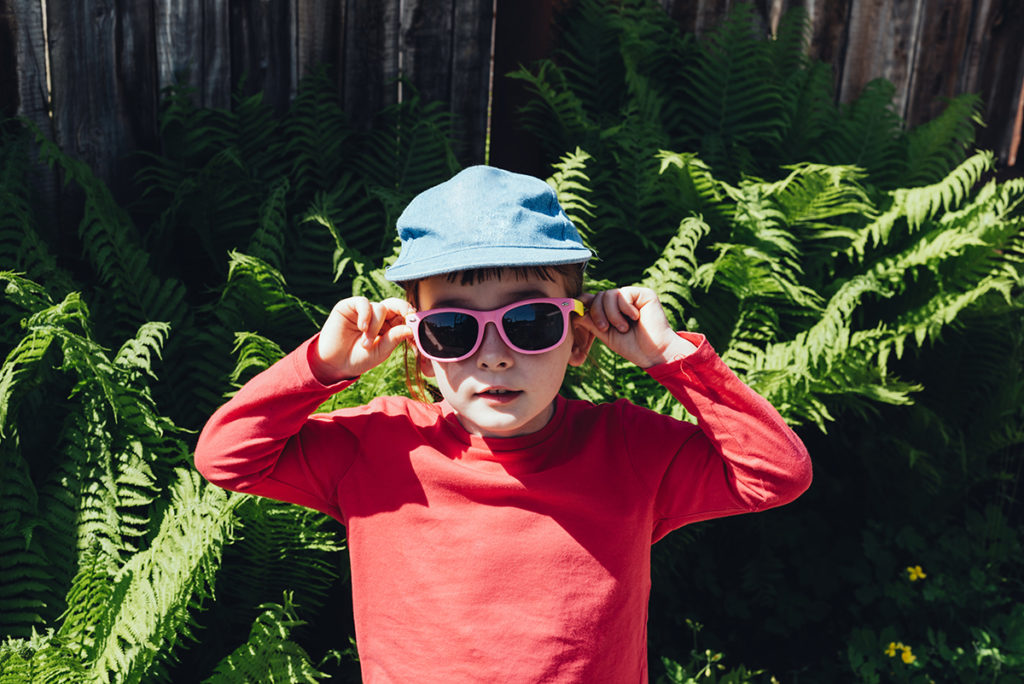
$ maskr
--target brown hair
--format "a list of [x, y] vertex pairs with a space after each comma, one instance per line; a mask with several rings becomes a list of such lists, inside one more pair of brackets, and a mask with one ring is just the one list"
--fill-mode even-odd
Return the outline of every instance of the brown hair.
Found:
[[[501, 280], [503, 272], [510, 272], [517, 281], [535, 276], [546, 281], [555, 281], [557, 277], [561, 277], [566, 287], [566, 296], [577, 298], [583, 293], [583, 280], [585, 264], [572, 263], [570, 264], [475, 268], [445, 274], [449, 282], [458, 282], [462, 285], [472, 285], [490, 280]], [[413, 342], [406, 342], [404, 352], [404, 363], [407, 389], [412, 397], [421, 401], [430, 402], [440, 400], [437, 390], [427, 384], [419, 365], [418, 353]], [[407, 301], [419, 309], [418, 288], [421, 278], [402, 282]]]

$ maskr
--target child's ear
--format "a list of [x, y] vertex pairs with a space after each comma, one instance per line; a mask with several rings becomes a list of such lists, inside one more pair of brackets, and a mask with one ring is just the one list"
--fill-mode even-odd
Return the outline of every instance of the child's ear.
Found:
[[434, 367], [430, 359], [423, 355], [417, 352], [416, 356], [419, 369], [423, 376], [432, 378], [435, 377]]
[[592, 332], [581, 325], [574, 322], [572, 331], [573, 341], [569, 364], [573, 366], [580, 366], [584, 363], [595, 340], [595, 336]]

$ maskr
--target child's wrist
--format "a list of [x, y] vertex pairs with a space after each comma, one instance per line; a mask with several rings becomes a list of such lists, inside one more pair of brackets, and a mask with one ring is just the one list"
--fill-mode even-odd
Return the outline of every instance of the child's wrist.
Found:
[[326, 386], [332, 385], [347, 379], [352, 379], [352, 375], [343, 372], [333, 365], [322, 359], [315, 348], [311, 352], [307, 357], [311, 373], [317, 381]]
[[663, 347], [661, 353], [650, 359], [651, 363], [643, 367], [648, 368], [666, 363], [681, 360], [692, 354], [697, 350], [697, 346], [687, 338], [672, 332], [670, 338]]

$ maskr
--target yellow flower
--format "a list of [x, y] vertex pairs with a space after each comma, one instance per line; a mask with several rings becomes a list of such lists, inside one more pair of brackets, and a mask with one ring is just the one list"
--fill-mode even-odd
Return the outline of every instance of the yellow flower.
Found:
[[911, 582], [924, 579], [927, 576], [920, 565], [913, 566], [909, 566], [906, 568], [909, 578]]
[[883, 651], [891, 658], [896, 656], [898, 651], [903, 663], [910, 664], [916, 661], [916, 656], [913, 655], [911, 647], [905, 645], [901, 642], [890, 642], [889, 646]]

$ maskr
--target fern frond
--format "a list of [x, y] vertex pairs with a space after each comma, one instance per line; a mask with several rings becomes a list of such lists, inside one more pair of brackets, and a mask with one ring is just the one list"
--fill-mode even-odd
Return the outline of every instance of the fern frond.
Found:
[[[35, 465], [44, 473], [41, 485], [23, 481], [24, 495], [37, 499], [33, 506], [20, 506], [18, 516], [4, 532], [4, 545], [13, 533], [24, 535], [25, 552], [19, 555], [28, 573], [34, 565], [30, 556], [36, 554], [50, 565], [47, 576], [56, 581], [69, 579], [79, 562], [78, 554], [95, 545], [114, 562], [133, 549], [148, 532], [149, 508], [157, 494], [156, 478], [151, 466], [158, 460], [181, 463], [181, 445], [172, 436], [176, 429], [168, 420], [158, 415], [147, 389], [140, 383], [168, 330], [165, 324], [145, 324], [137, 337], [124, 345], [114, 360], [90, 338], [90, 314], [75, 292], [61, 302], [38, 310], [24, 319], [25, 337], [6, 359], [0, 374], [4, 411], [18, 411], [25, 388], [47, 376], [39, 371], [55, 368], [65, 377], [73, 378], [68, 414], [53, 453], [49, 453]], [[24, 606], [53, 589], [37, 582], [33, 588], [21, 583], [21, 600]], [[17, 451], [4, 451], [12, 477], [19, 471]], [[61, 603], [47, 598], [50, 612]], [[19, 444], [13, 439], [7, 446]]]
[[238, 541], [226, 550], [224, 562], [231, 565], [231, 570], [218, 585], [219, 596], [248, 621], [252, 619], [252, 611], [261, 600], [278, 595], [285, 589], [307, 605], [322, 606], [339, 576], [339, 568], [345, 565], [342, 529], [327, 516], [316, 511], [265, 499], [252, 498], [238, 509]]
[[686, 142], [700, 151], [700, 155], [724, 178], [738, 180], [740, 170], [748, 167], [751, 160], [748, 149], [776, 144], [781, 140], [786, 122], [781, 89], [772, 77], [772, 56], [768, 42], [757, 35], [753, 5], [738, 4], [722, 23], [701, 42], [701, 57], [685, 74], [687, 95], [685, 117], [690, 123], [692, 132]]
[[586, 173], [587, 165], [592, 158], [589, 154], [577, 147], [574, 152], [564, 155], [553, 167], [554, 173], [547, 181], [555, 191], [560, 205], [576, 227], [584, 244], [593, 251], [595, 249], [592, 243], [588, 221], [594, 217], [594, 204], [587, 199], [590, 192], [589, 179]]
[[315, 331], [326, 316], [326, 310], [303, 300], [289, 293], [284, 277], [281, 273], [260, 259], [233, 250], [229, 255], [228, 280], [217, 304], [224, 316], [232, 318], [230, 327], [237, 329], [251, 328], [269, 330], [294, 326], [296, 330], [311, 329]]
[[290, 165], [284, 156], [286, 145], [286, 137], [280, 134], [281, 123], [270, 106], [263, 102], [263, 92], [258, 92], [246, 97], [237, 92], [233, 97], [232, 117], [234, 121], [234, 144], [244, 167], [253, 176], [261, 181], [261, 185], [265, 185], [279, 178], [286, 177], [290, 169]]
[[[69, 340], [72, 347], [80, 347], [85, 351], [83, 361], [96, 371], [97, 364], [105, 363], [94, 353], [100, 348], [93, 343], [72, 333], [64, 334], [66, 328], [80, 332], [86, 325], [88, 312], [78, 293], [71, 293], [61, 302], [52, 305], [40, 286], [12, 274], [0, 274], [2, 278], [8, 281], [7, 293], [30, 305], [49, 304], [23, 319], [23, 328], [28, 331], [8, 354], [0, 371], [0, 435], [5, 434], [5, 427], [9, 421], [10, 409], [15, 405], [14, 392], [28, 390], [39, 378], [38, 371], [43, 367], [47, 354], [56, 341], [64, 339]], [[101, 384], [102, 389], [108, 398], [113, 396], [113, 387], [109, 384]], [[99, 377], [110, 377], [105, 373], [99, 373]], [[65, 358], [65, 366], [72, 362]]]
[[385, 208], [385, 226], [392, 226], [398, 214], [415, 195], [451, 177], [460, 168], [450, 143], [450, 115], [441, 102], [425, 102], [410, 84], [405, 84], [411, 95], [407, 100], [385, 108], [375, 118], [372, 129], [361, 142], [359, 155], [352, 161], [352, 168], [361, 174], [375, 196], [381, 200]]
[[983, 175], [993, 167], [995, 157], [989, 152], [980, 150], [955, 168], [942, 180], [931, 185], [915, 188], [900, 188], [890, 193], [891, 202], [886, 210], [861, 230], [859, 235], [849, 246], [846, 253], [853, 259], [863, 258], [868, 246], [877, 247], [890, 239], [893, 229], [903, 219], [910, 231], [916, 231], [930, 219], [934, 218], [940, 211], [951, 211], [961, 204]]
[[[620, 42], [623, 28], [622, 15], [626, 6], [634, 3], [610, 3], [599, 0], [583, 0], [575, 5], [569, 13], [560, 19], [562, 47], [556, 52], [555, 60], [564, 76], [564, 83], [579, 100], [579, 112], [587, 111], [590, 117], [601, 118], [618, 111], [622, 105], [623, 89], [608, 86], [623, 81], [625, 74], [620, 48]], [[574, 122], [572, 118], [562, 119], [568, 130], [587, 130], [585, 117]], [[546, 68], [542, 62], [539, 66], [540, 73]]]
[[684, 326], [686, 306], [694, 303], [691, 289], [698, 266], [697, 250], [701, 240], [709, 234], [711, 229], [704, 221], [696, 217], [688, 217], [681, 221], [676, 234], [668, 243], [660, 256], [645, 272], [641, 286], [650, 288], [658, 293], [673, 328], [678, 330]]
[[235, 336], [235, 345], [233, 352], [239, 357], [235, 367], [230, 377], [233, 386], [239, 388], [249, 379], [256, 374], [270, 367], [273, 363], [282, 358], [285, 354], [284, 350], [275, 342], [255, 333], [237, 332]]
[[[586, 145], [592, 132], [598, 127], [586, 111], [583, 103], [573, 90], [564, 71], [550, 60], [539, 60], [533, 72], [525, 67], [509, 74], [509, 78], [523, 81], [528, 92], [535, 96], [520, 108], [523, 128], [531, 132], [541, 141], [549, 155], [553, 156], [572, 146]], [[599, 92], [612, 91], [610, 87]]]
[[30, 184], [29, 153], [30, 136], [20, 127], [15, 133], [0, 132], [0, 268], [14, 270], [24, 273], [29, 278], [45, 285], [52, 295], [60, 297], [75, 288], [71, 275], [58, 265], [56, 258], [37, 230], [37, 221], [32, 203], [32, 193]]
[[858, 168], [849, 166], [834, 166], [805, 163], [784, 168], [792, 171], [784, 180], [766, 186], [766, 192], [775, 198], [785, 217], [785, 222], [791, 225], [798, 224], [823, 231], [827, 237], [840, 236], [849, 236], [850, 232], [834, 219], [853, 215], [869, 217], [876, 213], [874, 206], [860, 182], [864, 175]]
[[291, 595], [286, 593], [282, 604], [265, 603], [260, 606], [261, 612], [252, 625], [248, 641], [240, 646], [218, 664], [212, 676], [203, 681], [208, 684], [243, 682], [293, 683], [316, 682], [327, 676], [318, 671], [305, 650], [290, 638], [293, 628], [306, 624], [297, 618]]
[[850, 165], [864, 168], [872, 182], [884, 188], [892, 188], [899, 184], [905, 169], [902, 122], [893, 109], [893, 100], [895, 89], [892, 83], [880, 78], [867, 83], [859, 97], [841, 108], [839, 116], [820, 139], [820, 145], [813, 160], [829, 164]]
[[601, 74], [603, 82], [595, 84], [600, 92], [613, 92], [620, 89], [628, 96], [628, 103], [619, 106], [619, 111], [634, 111], [644, 125], [658, 129], [665, 138], [665, 147], [674, 147], [681, 143], [680, 132], [689, 130], [686, 107], [686, 93], [678, 76], [699, 58], [699, 51], [691, 34], [681, 34], [679, 27], [662, 8], [646, 0], [616, 3], [619, 7], [607, 10], [611, 21], [619, 35], [619, 49], [623, 70], [623, 88], [609, 88], [608, 73]]
[[43, 626], [56, 617], [60, 609], [63, 590], [36, 532], [36, 528], [41, 524], [38, 495], [26, 461], [21, 455], [16, 434], [5, 436], [0, 448], [0, 466], [5, 474], [0, 483], [0, 495], [4, 502], [0, 515], [0, 632], [8, 636], [27, 636], [33, 628]]
[[84, 684], [88, 681], [81, 661], [56, 637], [51, 629], [42, 634], [34, 633], [29, 637], [22, 639], [6, 638], [0, 645], [0, 684]]
[[[169, 504], [150, 546], [132, 555], [114, 577], [107, 579], [116, 587], [109, 606], [109, 618], [95, 625], [85, 653], [91, 682], [140, 681], [159, 660], [169, 657], [174, 647], [184, 638], [190, 638], [190, 612], [209, 596], [225, 545], [231, 540], [237, 506], [246, 498], [207, 484], [192, 470], [178, 469], [168, 490]], [[82, 626], [75, 623], [60, 633], [70, 638]]]
[[353, 132], [347, 115], [341, 106], [337, 91], [330, 82], [325, 67], [319, 67], [316, 71], [304, 77], [300, 82], [284, 126], [287, 140], [286, 155], [291, 161], [288, 176], [293, 181], [300, 203], [314, 193], [332, 187], [338, 180], [349, 157], [347, 146], [351, 143]]
[[246, 253], [258, 258], [279, 271], [284, 267], [285, 243], [288, 226], [288, 218], [286, 200], [290, 185], [288, 178], [281, 178], [272, 186], [266, 199], [260, 207], [258, 227], [250, 237]]
[[143, 250], [138, 234], [127, 213], [117, 205], [109, 190], [91, 171], [85, 163], [67, 156], [41, 134], [37, 132], [42, 157], [50, 164], [59, 164], [68, 182], [73, 182], [82, 188], [85, 198], [84, 217], [79, 226], [79, 232], [83, 245], [95, 271], [113, 299], [117, 326], [113, 332], [119, 334], [133, 330], [146, 321], [163, 320], [174, 324], [184, 320], [185, 314], [184, 286], [176, 279], [163, 279], [156, 276], [149, 265], [149, 255]]
[[714, 228], [723, 228], [731, 222], [736, 208], [729, 199], [729, 185], [715, 177], [711, 168], [694, 153], [678, 153], [662, 150], [656, 154], [660, 163], [659, 174], [668, 176], [672, 193], [677, 196], [676, 203], [681, 214], [699, 216]]
[[162, 350], [167, 341], [171, 328], [169, 324], [161, 322], [149, 322], [142, 325], [135, 337], [131, 338], [124, 343], [115, 356], [113, 361], [115, 366], [126, 370], [155, 377], [152, 369], [156, 361], [160, 358]]
[[951, 99], [942, 113], [937, 117], [910, 130], [907, 135], [907, 171], [903, 183], [909, 186], [914, 186], [937, 182], [947, 175], [949, 169], [962, 163], [974, 141], [975, 127], [983, 125], [980, 114], [982, 104], [980, 97], [974, 94], [966, 93]]
[[328, 234], [335, 244], [331, 264], [335, 284], [345, 278], [347, 266], [353, 262], [367, 265], [390, 252], [390, 244], [394, 238], [386, 240], [385, 214], [366, 188], [352, 174], [345, 174], [330, 192], [317, 193], [301, 222], [312, 229], [318, 226]]
[[900, 205], [905, 214], [910, 230], [915, 230], [927, 219], [934, 217], [939, 210], [950, 211], [960, 204], [985, 173], [994, 167], [994, 156], [989, 151], [979, 151], [960, 164], [944, 178], [935, 184], [919, 188], [899, 189], [894, 193], [894, 204]]

